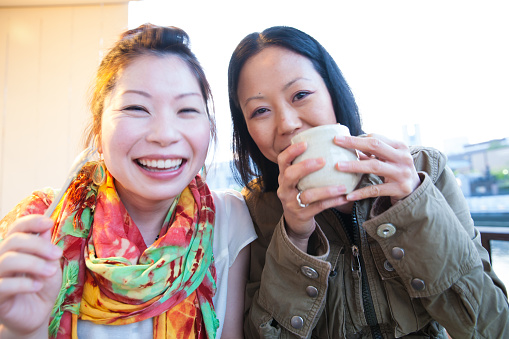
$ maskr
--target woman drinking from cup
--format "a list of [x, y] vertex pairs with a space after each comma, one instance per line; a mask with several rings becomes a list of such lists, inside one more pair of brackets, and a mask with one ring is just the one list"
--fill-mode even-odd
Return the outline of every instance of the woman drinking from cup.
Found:
[[[363, 134], [355, 100], [336, 63], [323, 47], [309, 35], [291, 27], [274, 27], [246, 36], [235, 49], [229, 64], [229, 90], [236, 167], [245, 186], [244, 194], [259, 237], [251, 246], [250, 279], [247, 290], [248, 311], [245, 322], [245, 335], [250, 338], [446, 338], [446, 331], [454, 338], [509, 338], [509, 312], [505, 287], [491, 269], [487, 251], [481, 246], [480, 235], [474, 226], [467, 205], [443, 154], [433, 149], [407, 146], [401, 142], [376, 134]], [[330, 139], [336, 146], [359, 151], [359, 160], [334, 162], [335, 171], [363, 174], [355, 190], [349, 192], [343, 182], [300, 190], [299, 181], [326, 166], [327, 159], [311, 158], [301, 162], [294, 161], [307, 149], [307, 142], [290, 143], [293, 137], [316, 126], [338, 124], [347, 126], [352, 136], [338, 135]]]

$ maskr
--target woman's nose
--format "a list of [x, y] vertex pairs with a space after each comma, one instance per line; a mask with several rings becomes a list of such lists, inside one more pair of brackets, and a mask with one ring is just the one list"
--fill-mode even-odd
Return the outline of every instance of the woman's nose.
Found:
[[277, 114], [277, 129], [279, 134], [283, 135], [288, 134], [292, 134], [302, 126], [302, 123], [298, 113], [293, 109], [289, 107], [282, 107]]
[[178, 141], [180, 139], [181, 135], [176, 122], [171, 116], [164, 115], [160, 115], [151, 120], [150, 129], [147, 135], [147, 141], [157, 143], [163, 146], [167, 146]]

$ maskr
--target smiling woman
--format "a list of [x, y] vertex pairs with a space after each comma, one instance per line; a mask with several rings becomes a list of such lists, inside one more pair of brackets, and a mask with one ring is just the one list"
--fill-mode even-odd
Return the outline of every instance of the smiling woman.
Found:
[[190, 338], [242, 337], [243, 298], [249, 257], [249, 243], [257, 237], [242, 196], [236, 191], [211, 192], [199, 173], [204, 164], [214, 127], [212, 114], [210, 86], [198, 61], [190, 49], [187, 33], [178, 28], [146, 24], [131, 30], [125, 31], [103, 59], [98, 69], [91, 103], [92, 121], [86, 138], [91, 148], [96, 147], [102, 159], [85, 163], [66, 191], [50, 218], [42, 215], [55, 198], [57, 191], [52, 189], [38, 190], [21, 202], [0, 221], [0, 338], [102, 338], [127, 336], [137, 338]]
[[[108, 170], [117, 181], [117, 191], [124, 204], [131, 207], [130, 214], [136, 220], [137, 213], [135, 201], [142, 200], [152, 201], [154, 208], [158, 206], [166, 212], [173, 200], [201, 169], [205, 160], [211, 135], [211, 122], [199, 83], [186, 63], [178, 56], [170, 55], [163, 57], [152, 55], [143, 55], [135, 59], [123, 72], [105, 103], [102, 115], [98, 149], [104, 156], [104, 160]], [[166, 168], [158, 165], [167, 163], [173, 167]], [[157, 235], [151, 232], [148, 239], [153, 239]], [[142, 213], [153, 214], [143, 207]]]

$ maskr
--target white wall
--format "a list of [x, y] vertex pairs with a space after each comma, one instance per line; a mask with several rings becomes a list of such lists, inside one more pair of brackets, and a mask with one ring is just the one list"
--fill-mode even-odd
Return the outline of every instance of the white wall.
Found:
[[103, 53], [127, 27], [128, 7], [127, 2], [115, 4], [67, 5], [40, 7], [0, 7], [0, 219], [33, 190], [47, 186], [60, 187], [74, 158], [82, 148], [82, 132], [88, 121], [88, 89]]

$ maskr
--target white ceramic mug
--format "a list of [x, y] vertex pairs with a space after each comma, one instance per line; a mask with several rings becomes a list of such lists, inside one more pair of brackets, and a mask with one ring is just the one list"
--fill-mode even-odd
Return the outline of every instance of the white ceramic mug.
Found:
[[360, 180], [362, 174], [341, 172], [335, 168], [335, 164], [340, 161], [359, 161], [358, 155], [356, 150], [343, 148], [334, 144], [334, 137], [342, 135], [351, 136], [348, 127], [340, 124], [335, 124], [331, 125], [323, 125], [311, 128], [300, 133], [293, 137], [291, 141], [293, 144], [305, 141], [307, 145], [306, 151], [294, 160], [293, 164], [312, 158], [323, 158], [326, 162], [324, 167], [302, 178], [296, 187], [301, 191], [311, 188], [330, 186], [335, 186], [341, 184], [345, 185], [348, 193], [354, 190]]

